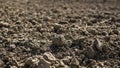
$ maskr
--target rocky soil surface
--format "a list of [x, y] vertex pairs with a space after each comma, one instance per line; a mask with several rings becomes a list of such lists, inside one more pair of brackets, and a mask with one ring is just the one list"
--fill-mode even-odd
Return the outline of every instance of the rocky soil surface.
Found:
[[119, 2], [99, 2], [99, 3], [94, 1], [92, 2], [82, 2], [79, 0], [0, 0], [0, 68], [120, 68], [120, 7]]

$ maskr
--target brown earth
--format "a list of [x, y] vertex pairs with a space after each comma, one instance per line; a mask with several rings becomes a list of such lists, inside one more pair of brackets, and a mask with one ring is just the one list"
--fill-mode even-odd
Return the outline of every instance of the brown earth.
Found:
[[82, 1], [80, 0], [0, 0], [0, 68], [120, 68], [120, 9], [119, 0], [110, 0], [109, 2], [105, 2], [98, 0], [97, 1], [91, 0]]

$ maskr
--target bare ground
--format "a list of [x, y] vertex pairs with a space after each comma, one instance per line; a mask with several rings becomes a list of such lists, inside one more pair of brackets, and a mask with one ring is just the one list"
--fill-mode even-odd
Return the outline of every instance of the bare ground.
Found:
[[114, 2], [115, 1], [109, 2], [100, 2], [90, 1], [84, 2], [77, 0], [50, 0], [52, 1], [46, 0], [0, 0], [0, 68], [119, 68], [120, 66], [120, 6], [118, 1]]

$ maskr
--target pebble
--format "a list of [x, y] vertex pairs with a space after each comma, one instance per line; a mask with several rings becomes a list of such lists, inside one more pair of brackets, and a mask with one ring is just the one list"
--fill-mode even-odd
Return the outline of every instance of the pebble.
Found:
[[14, 48], [12, 49], [16, 48], [16, 45], [15, 44], [11, 44], [10, 46], [9, 44], [10, 48]]
[[104, 67], [104, 63], [100, 62], [98, 62], [98, 66], [103, 67]]
[[65, 65], [57, 67], [58, 68], [71, 68], [69, 66]]
[[79, 66], [72, 65], [70, 68], [79, 68]]
[[71, 65], [78, 66], [79, 66], [79, 60], [78, 62], [77, 58], [72, 58], [71, 63]]
[[114, 34], [120, 35], [118, 34], [120, 34], [120, 31], [118, 30], [113, 30]]
[[90, 58], [94, 58], [95, 53], [94, 49], [90, 46], [88, 46], [86, 47], [86, 51], [85, 55], [86, 57], [92, 59]]
[[62, 59], [63, 63], [67, 65], [70, 63], [70, 59], [73, 57], [67, 56], [66, 57]]
[[65, 65], [60, 59], [60, 65], [63, 66]]
[[9, 27], [9, 24], [5, 22], [1, 21], [0, 22], [0, 27]]
[[63, 61], [60, 60], [60, 61], [57, 67], [55, 68], [70, 68], [70, 67], [64, 64]]
[[53, 55], [53, 54], [49, 52], [45, 52], [43, 55], [43, 58], [49, 61], [56, 61], [57, 60]]
[[56, 23], [55, 22], [53, 26], [55, 26], [53, 28], [55, 29], [53, 29], [55, 33], [61, 33], [63, 31], [61, 29], [64, 27], [60, 24]]
[[6, 49], [4, 48], [0, 48], [0, 54], [6, 55], [7, 53]]
[[59, 24], [68, 24], [68, 22], [66, 21], [60, 21]]
[[72, 23], [76, 23], [78, 21], [75, 19], [70, 19], [69, 22]]
[[62, 27], [62, 25], [57, 23], [54, 23], [53, 27], [54, 25], [54, 29], [58, 29]]
[[63, 55], [61, 53], [57, 53], [56, 58], [61, 59], [63, 58]]
[[102, 31], [102, 35], [107, 36], [108, 36], [108, 32], [104, 31]]
[[14, 66], [10, 66], [10, 68], [19, 68], [15, 66]]
[[42, 60], [41, 58], [39, 62], [38, 63], [38, 67], [36, 68], [50, 68], [51, 64], [51, 63], [42, 58]]
[[66, 40], [64, 36], [62, 35], [55, 35], [55, 36], [52, 41], [53, 45], [55, 45], [59, 47], [64, 46], [66, 44]]
[[92, 59], [89, 59], [90, 64], [91, 66], [96, 65], [97, 61], [96, 63], [96, 60]]
[[31, 65], [36, 64], [40, 61], [36, 58], [33, 58], [32, 57], [28, 58], [25, 62], [27, 65]]
[[44, 21], [48, 21], [52, 20], [52, 18], [47, 16], [48, 17], [44, 17], [43, 19]]
[[102, 44], [99, 39], [95, 38], [94, 42], [93, 43], [93, 47], [95, 50], [102, 51]]
[[3, 67], [4, 63], [0, 58], [0, 67]]
[[71, 41], [73, 40], [66, 40], [66, 44], [67, 46], [71, 46], [73, 42]]

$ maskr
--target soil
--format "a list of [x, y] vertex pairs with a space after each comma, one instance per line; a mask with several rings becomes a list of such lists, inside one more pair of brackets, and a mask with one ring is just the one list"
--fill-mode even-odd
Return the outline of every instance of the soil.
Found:
[[0, 68], [120, 68], [120, 8], [119, 1], [115, 0], [104, 1], [96, 0], [97, 1], [92, 0], [88, 0], [84, 1], [80, 0], [0, 0]]

